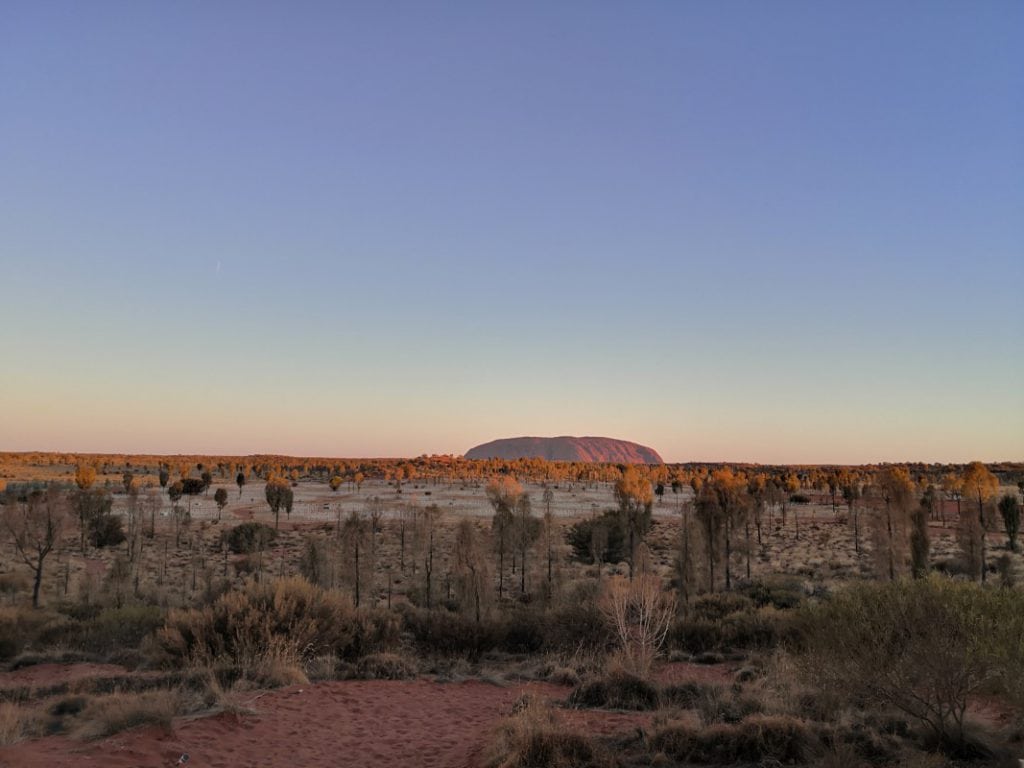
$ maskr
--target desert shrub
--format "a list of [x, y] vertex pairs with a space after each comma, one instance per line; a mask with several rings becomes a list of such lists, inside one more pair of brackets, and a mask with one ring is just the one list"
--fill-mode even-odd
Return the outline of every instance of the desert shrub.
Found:
[[49, 713], [56, 717], [62, 717], [72, 715], [76, 715], [85, 709], [89, 701], [86, 696], [76, 695], [62, 698], [49, 708]]
[[121, 517], [113, 514], [98, 514], [90, 519], [88, 523], [88, 537], [91, 545], [97, 548], [116, 546], [124, 542], [126, 538]]
[[524, 653], [531, 654], [539, 651], [545, 646], [545, 621], [543, 616], [540, 612], [523, 608], [515, 611], [504, 617], [497, 635], [497, 648], [508, 653]]
[[488, 751], [486, 762], [487, 768], [599, 768], [610, 763], [592, 741], [584, 735], [567, 730], [556, 720], [553, 712], [545, 706], [534, 701], [527, 701], [498, 727]]
[[752, 715], [763, 712], [764, 707], [760, 699], [752, 695], [731, 691], [718, 686], [708, 686], [703, 689], [702, 694], [696, 699], [695, 706], [704, 725], [723, 722], [728, 723], [737, 723]]
[[295, 664], [302, 659], [329, 652], [346, 652], [354, 641], [356, 630], [355, 612], [347, 596], [315, 587], [299, 577], [251, 585], [245, 591], [225, 593], [210, 605], [200, 609], [172, 610], [156, 636], [158, 645], [168, 660], [206, 666], [226, 663], [254, 669], [274, 659]]
[[695, 621], [720, 621], [735, 613], [752, 610], [754, 605], [753, 601], [744, 595], [736, 592], [717, 592], [699, 596], [692, 603], [688, 612], [688, 617]]
[[715, 619], [699, 616], [695, 618], [689, 616], [676, 620], [670, 627], [666, 638], [667, 646], [697, 655], [711, 652], [733, 650], [752, 650], [770, 648], [785, 643], [794, 642], [799, 639], [798, 619], [790, 613], [769, 607], [753, 610], [748, 602], [746, 608]]
[[403, 625], [418, 652], [424, 655], [455, 656], [475, 658], [485, 651], [497, 647], [501, 627], [489, 621], [476, 622], [474, 618], [460, 613], [411, 608], [403, 611]]
[[693, 682], [678, 683], [663, 685], [660, 689], [660, 697], [663, 705], [685, 709], [692, 709], [696, 708], [701, 698], [707, 695], [707, 684]]
[[132, 728], [143, 725], [158, 725], [169, 731], [180, 704], [178, 691], [158, 690], [135, 694], [117, 693], [90, 700], [81, 713], [78, 719], [81, 724], [76, 734], [81, 738], [92, 739], [102, 738]]
[[810, 499], [807, 495], [798, 493], [790, 494], [789, 501], [792, 503], [805, 505], [810, 503]]
[[800, 580], [784, 576], [776, 576], [755, 581], [740, 588], [740, 593], [750, 599], [756, 607], [770, 606], [782, 610], [794, 608], [802, 603], [804, 596], [804, 591]]
[[791, 717], [754, 715], [736, 724], [721, 723], [702, 728], [679, 724], [664, 727], [651, 736], [651, 747], [681, 762], [729, 765], [739, 762], [761, 764], [768, 761], [784, 764], [797, 764], [806, 762], [816, 747], [817, 741], [805, 722]]
[[544, 617], [545, 649], [552, 652], [573, 652], [581, 650], [604, 651], [611, 647], [614, 640], [613, 634], [598, 606], [598, 584], [588, 581], [574, 586], [567, 594], [563, 602], [551, 608]]
[[378, 653], [363, 657], [355, 664], [353, 676], [359, 679], [376, 680], [402, 680], [415, 678], [418, 673], [417, 664], [406, 657], [392, 653]]
[[623, 671], [616, 671], [603, 676], [586, 680], [573, 690], [568, 699], [569, 706], [580, 708], [595, 708], [637, 710], [654, 710], [660, 706], [660, 698], [658, 690], [653, 684], [639, 677]]
[[350, 660], [366, 655], [392, 651], [400, 645], [402, 627], [401, 618], [392, 611], [381, 609], [357, 609], [353, 615], [352, 632], [349, 642], [335, 645], [335, 651], [341, 659]]
[[225, 532], [225, 540], [228, 547], [234, 554], [249, 554], [265, 548], [271, 544], [277, 537], [277, 532], [274, 528], [262, 523], [254, 522], [246, 522], [238, 525]]
[[571, 526], [566, 535], [568, 542], [572, 548], [574, 558], [585, 563], [594, 563], [592, 548], [594, 541], [594, 528], [602, 529], [601, 537], [605, 545], [601, 554], [601, 562], [617, 563], [626, 558], [628, 546], [624, 519], [618, 510], [608, 510], [599, 516], [581, 521]]
[[0, 660], [6, 661], [14, 658], [29, 648], [43, 647], [50, 644], [52, 635], [60, 636], [60, 632], [66, 625], [66, 620], [58, 614], [33, 609], [9, 607], [11, 608], [0, 608]]
[[14, 657], [19, 653], [20, 646], [13, 634], [4, 634], [0, 636], [0, 661], [5, 661]]
[[802, 665], [807, 679], [819, 690], [835, 692], [854, 704], [872, 704], [893, 707], [930, 729], [937, 741], [956, 752], [965, 744], [965, 714], [968, 697], [984, 684], [999, 678], [1006, 692], [1022, 687], [1024, 670], [1024, 595], [1014, 590], [996, 590], [936, 577], [907, 582], [850, 586], [820, 604], [804, 609]]
[[119, 608], [107, 608], [94, 618], [80, 625], [79, 640], [68, 644], [86, 651], [103, 654], [115, 652], [120, 650], [137, 648], [144, 638], [151, 634], [162, 625], [165, 616], [159, 607], [145, 605], [132, 605]]

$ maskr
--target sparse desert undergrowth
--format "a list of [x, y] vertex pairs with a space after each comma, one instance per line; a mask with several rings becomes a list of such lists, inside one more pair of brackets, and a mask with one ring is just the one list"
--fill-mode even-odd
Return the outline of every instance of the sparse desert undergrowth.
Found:
[[[508, 687], [542, 681], [560, 692], [546, 703], [534, 701], [499, 726], [486, 756], [491, 765], [735, 764], [766, 759], [778, 764], [897, 765], [937, 750], [961, 760], [993, 759], [1020, 747], [1024, 659], [1021, 594], [989, 551], [989, 585], [971, 584], [964, 573], [911, 580], [912, 551], [863, 539], [858, 555], [849, 522], [819, 505], [738, 535], [737, 544], [760, 540], [755, 549], [710, 550], [693, 516], [688, 527], [667, 513], [637, 524], [643, 547], [619, 562], [597, 563], [570, 554], [572, 517], [549, 528], [495, 494], [495, 519], [475, 518], [468, 524], [418, 514], [283, 526], [275, 536], [267, 525], [202, 523], [173, 546], [172, 529], [157, 530], [126, 570], [120, 554], [93, 548], [84, 562], [102, 565], [89, 580], [74, 573], [75, 543], [63, 568], [57, 563], [39, 611], [15, 603], [32, 585], [8, 579], [10, 606], [0, 607], [0, 654], [14, 675], [47, 663], [114, 662], [120, 670], [47, 687], [16, 685], [0, 688], [0, 741], [12, 742], [60, 732], [88, 740], [146, 723], [168, 728], [183, 714], [250, 711], [245, 696], [256, 689], [337, 680], [483, 679]], [[963, 543], [938, 525], [929, 550], [934, 570], [950, 573]], [[982, 698], [1010, 715], [979, 732], [975, 703]], [[893, 565], [897, 578], [867, 582]], [[607, 512], [601, 519], [626, 525], [630, 518]], [[625, 527], [616, 534], [616, 547], [628, 540]], [[610, 545], [590, 528], [596, 547]], [[681, 670], [682, 679], [657, 678]], [[503, 559], [503, 580], [493, 569]], [[838, 569], [825, 562], [835, 552]]]

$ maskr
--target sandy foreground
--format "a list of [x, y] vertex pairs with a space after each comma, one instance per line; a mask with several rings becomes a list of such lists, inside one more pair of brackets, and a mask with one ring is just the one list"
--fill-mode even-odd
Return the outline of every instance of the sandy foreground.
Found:
[[[563, 701], [571, 689], [550, 683], [530, 682], [502, 685], [475, 680], [440, 682], [422, 678], [409, 681], [341, 681], [292, 686], [272, 691], [254, 692], [242, 703], [255, 714], [229, 714], [177, 719], [171, 732], [155, 727], [139, 728], [96, 741], [81, 741], [62, 735], [26, 741], [0, 749], [0, 765], [4, 768], [56, 768], [60, 766], [122, 768], [177, 766], [182, 755], [187, 754], [189, 768], [240, 768], [280, 766], [394, 768], [398, 766], [422, 766], [426, 768], [456, 768], [481, 766], [492, 731], [522, 696], [530, 695], [557, 703]], [[559, 716], [565, 725], [595, 734], [629, 733], [650, 726], [651, 713], [560, 710]], [[44, 685], [110, 671], [97, 665], [42, 665], [36, 669], [4, 674], [2, 685]], [[661, 672], [666, 679], [728, 679], [729, 671], [671, 664]]]

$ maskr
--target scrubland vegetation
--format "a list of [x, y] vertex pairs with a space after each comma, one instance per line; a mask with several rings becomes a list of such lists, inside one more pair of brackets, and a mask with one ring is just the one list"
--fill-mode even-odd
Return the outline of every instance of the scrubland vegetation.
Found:
[[[4, 456], [0, 593], [0, 744], [59, 734], [93, 740], [142, 724], [171, 730], [177, 718], [223, 712], [245, 718], [256, 690], [348, 680], [484, 680], [506, 687], [534, 685], [481, 740], [476, 762], [493, 766], [741, 765], [922, 766], [1014, 763], [1024, 755], [1024, 595], [1018, 537], [1024, 466], [755, 467], [694, 465], [637, 467], [521, 462], [470, 462], [450, 457], [351, 462], [280, 458], [66, 456], [21, 454]], [[42, 682], [23, 676], [54, 663], [66, 674]]]

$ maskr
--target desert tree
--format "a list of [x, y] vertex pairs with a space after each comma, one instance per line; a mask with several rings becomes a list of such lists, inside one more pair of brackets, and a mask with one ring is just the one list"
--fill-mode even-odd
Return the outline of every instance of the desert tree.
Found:
[[220, 521], [223, 510], [228, 505], [228, 494], [227, 489], [220, 487], [215, 492], [214, 499], [218, 512], [218, 521]]
[[367, 555], [366, 550], [370, 536], [371, 523], [366, 514], [357, 509], [352, 509], [342, 525], [342, 538], [346, 551], [350, 558], [350, 571], [354, 594], [354, 602], [357, 607], [361, 604], [363, 578], [363, 573], [367, 568]]
[[532, 513], [532, 504], [528, 494], [522, 493], [516, 503], [513, 537], [518, 549], [520, 558], [520, 593], [526, 595], [527, 563], [527, 554], [540, 537], [541, 531], [540, 521]]
[[651, 483], [632, 465], [628, 465], [615, 485], [614, 491], [628, 540], [629, 579], [633, 578], [634, 572], [636, 548], [650, 528], [653, 497]]
[[595, 518], [590, 528], [589, 545], [589, 550], [595, 566], [595, 576], [600, 579], [602, 571], [602, 566], [609, 543], [609, 526], [605, 520]]
[[431, 504], [424, 508], [419, 516], [419, 521], [417, 537], [421, 543], [420, 547], [422, 552], [425, 589], [425, 602], [428, 609], [432, 607], [432, 584], [433, 580], [436, 530], [441, 517], [441, 508], [436, 504]]
[[246, 484], [246, 476], [245, 471], [240, 469], [236, 475], [235, 481], [239, 489], [239, 497], [241, 497], [244, 485]]
[[708, 571], [708, 590], [713, 591], [717, 589], [716, 565], [720, 558], [720, 550], [724, 527], [724, 513], [721, 507], [719, 498], [710, 483], [702, 483], [694, 501], [694, 516], [700, 527], [702, 542], [705, 548], [705, 558]]
[[676, 561], [676, 586], [681, 603], [680, 607], [688, 605], [692, 596], [704, 580], [706, 574], [703, 554], [706, 550], [702, 540], [703, 536], [702, 525], [694, 518], [695, 501], [685, 501], [680, 503], [680, 512], [681, 520]]
[[94, 489], [88, 488], [80, 488], [74, 495], [73, 501], [79, 520], [80, 544], [81, 551], [85, 553], [87, 538], [95, 528], [98, 520], [109, 515], [112, 508], [112, 500], [106, 490], [99, 488]]
[[[763, 519], [767, 496], [767, 479], [764, 474], [758, 473], [749, 478], [747, 485], [747, 491], [750, 501], [750, 512], [745, 521], [747, 528], [748, 552], [750, 548], [749, 541], [749, 525], [752, 518], [756, 531], [757, 542], [759, 546], [763, 544], [762, 535]], [[749, 575], [749, 557], [748, 559], [748, 579]]]
[[[942, 490], [947, 499], [956, 503], [958, 522], [962, 514], [963, 480], [957, 473], [951, 471], [943, 476], [941, 483]], [[945, 525], [945, 513], [943, 504], [941, 515], [943, 525]]]
[[972, 507], [976, 507], [976, 516], [980, 530], [979, 541], [980, 547], [979, 556], [982, 584], [986, 581], [987, 564], [986, 559], [986, 533], [992, 516], [989, 510], [992, 500], [998, 492], [998, 480], [980, 461], [974, 461], [967, 466], [962, 477], [964, 495], [970, 500]]
[[857, 478], [851, 473], [847, 473], [844, 477], [841, 488], [841, 492], [848, 509], [848, 517], [847, 524], [851, 526], [853, 531], [855, 552], [859, 556], [861, 552], [860, 521], [857, 504], [861, 497], [861, 487]]
[[76, 485], [80, 491], [86, 491], [90, 489], [96, 480], [97, 474], [96, 467], [90, 464], [77, 464], [74, 480]]
[[489, 576], [487, 572], [487, 563], [481, 548], [476, 527], [472, 520], [463, 517], [456, 529], [453, 552], [456, 593], [463, 610], [472, 611], [477, 624], [481, 622], [482, 611], [489, 592], [488, 588]]
[[[913, 578], [922, 578], [927, 575], [929, 568], [930, 542], [928, 523], [933, 511], [932, 498], [926, 492], [917, 505], [913, 506], [910, 515], [910, 540], [911, 570]], [[933, 489], [933, 485], [928, 487]]]
[[716, 565], [723, 560], [726, 590], [732, 588], [731, 566], [733, 534], [737, 526], [743, 522], [749, 509], [749, 500], [744, 479], [727, 467], [714, 471], [701, 487], [694, 504], [696, 518], [701, 528], [701, 537], [705, 546], [708, 571], [708, 588], [713, 591], [717, 588]]
[[16, 553], [31, 570], [33, 575], [32, 606], [38, 609], [45, 559], [59, 542], [62, 529], [67, 517], [68, 507], [67, 497], [58, 490], [52, 488], [45, 491], [34, 491], [22, 502], [9, 493], [4, 501], [2, 514], [3, 524], [13, 543]]
[[553, 595], [553, 570], [555, 539], [557, 533], [555, 520], [552, 509], [553, 493], [550, 488], [545, 487], [543, 498], [545, 509], [543, 517], [543, 533], [546, 556], [546, 591], [549, 598]]
[[[731, 566], [733, 551], [734, 532], [747, 519], [750, 505], [744, 478], [727, 467], [712, 472], [710, 485], [717, 498], [722, 517], [724, 540], [725, 585], [727, 590], [732, 589]], [[749, 575], [749, 559], [750, 549], [748, 545], [747, 551], [748, 577]], [[749, 545], [749, 526], [747, 532]]]
[[491, 529], [493, 546], [498, 558], [498, 592], [499, 598], [503, 597], [504, 583], [504, 563], [506, 553], [513, 547], [514, 541], [515, 508], [524, 491], [516, 479], [508, 475], [501, 475], [493, 478], [487, 484], [485, 492], [489, 502], [494, 510]]
[[330, 479], [328, 484], [332, 492], [337, 492], [343, 483], [343, 479], [337, 475], [333, 475]]
[[323, 538], [315, 536], [307, 536], [304, 540], [304, 544], [298, 566], [299, 573], [312, 584], [325, 588], [330, 588], [334, 586], [331, 564], [333, 559], [330, 552], [328, 544]]
[[605, 618], [617, 637], [623, 665], [629, 672], [646, 679], [650, 673], [651, 667], [663, 644], [675, 612], [674, 600], [663, 590], [660, 578], [651, 573], [641, 572], [636, 578], [629, 580], [618, 577], [607, 582], [599, 604]]
[[871, 490], [874, 507], [871, 527], [873, 547], [878, 573], [886, 575], [892, 582], [901, 572], [907, 555], [909, 517], [914, 499], [914, 486], [906, 467], [889, 467], [882, 472]]
[[292, 496], [291, 488], [287, 480], [279, 476], [273, 476], [267, 480], [265, 487], [265, 498], [275, 518], [275, 528], [279, 528], [279, 514], [282, 507], [287, 507], [290, 511], [290, 504], [288, 501], [288, 497]]
[[144, 498], [140, 496], [139, 488], [134, 483], [129, 483], [125, 507], [125, 519], [127, 524], [126, 537], [127, 549], [126, 553], [128, 562], [133, 565], [136, 561], [141, 547], [145, 511]]
[[168, 485], [170, 474], [167, 466], [161, 463], [158, 470], [158, 481], [161, 489], [165, 489]]
[[183, 480], [177, 480], [168, 487], [168, 493], [172, 506], [172, 516], [174, 525], [175, 537], [175, 548], [180, 547], [181, 535], [181, 531], [183, 527], [187, 527], [190, 522], [190, 512], [180, 505], [179, 502], [184, 494]]
[[1005, 494], [999, 499], [998, 508], [1004, 524], [1009, 549], [1014, 552], [1018, 552], [1018, 547], [1017, 540], [1020, 528], [1021, 511], [1019, 503], [1016, 496], [1012, 494]]

